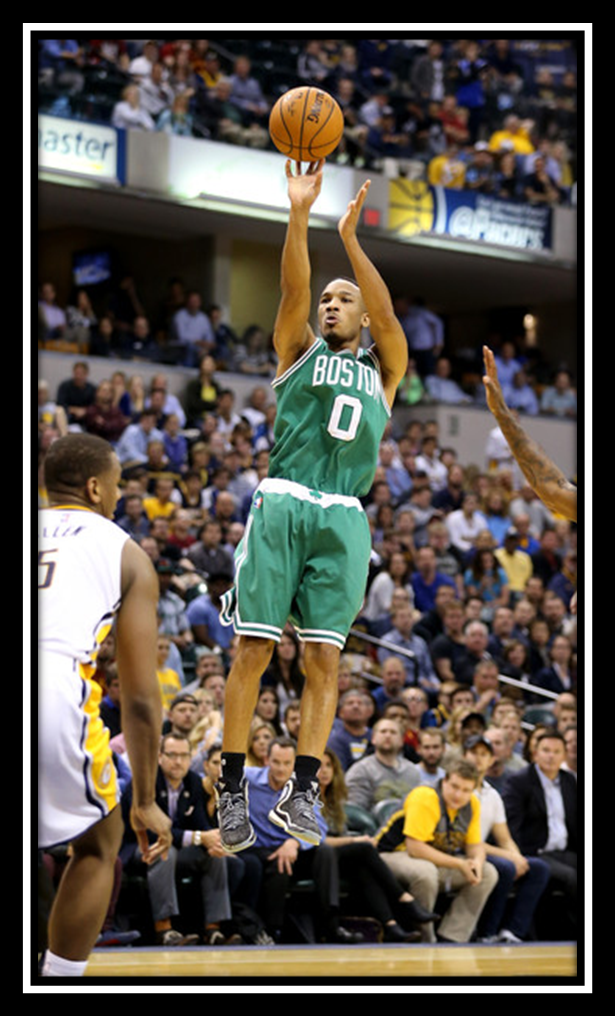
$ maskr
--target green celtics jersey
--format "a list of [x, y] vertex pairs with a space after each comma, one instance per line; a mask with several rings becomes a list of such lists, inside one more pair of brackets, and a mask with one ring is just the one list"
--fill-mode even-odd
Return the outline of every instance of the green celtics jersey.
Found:
[[272, 382], [277, 398], [277, 411], [274, 432], [275, 443], [270, 457], [269, 476], [291, 480], [318, 491], [361, 497], [368, 493], [375, 473], [379, 446], [390, 412], [383, 389], [378, 360], [373, 349], [361, 350], [357, 356], [349, 349], [334, 353], [320, 337], [295, 364]]

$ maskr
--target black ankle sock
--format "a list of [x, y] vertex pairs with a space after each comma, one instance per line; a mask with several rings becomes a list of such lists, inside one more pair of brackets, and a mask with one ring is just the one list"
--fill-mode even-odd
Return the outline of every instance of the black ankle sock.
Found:
[[295, 762], [295, 774], [298, 787], [302, 790], [307, 790], [316, 779], [316, 775], [320, 766], [320, 760], [314, 757], [305, 755], [297, 755]]
[[245, 760], [245, 754], [241, 753], [223, 752], [221, 758], [222, 763], [221, 780], [229, 789], [237, 790], [243, 776]]

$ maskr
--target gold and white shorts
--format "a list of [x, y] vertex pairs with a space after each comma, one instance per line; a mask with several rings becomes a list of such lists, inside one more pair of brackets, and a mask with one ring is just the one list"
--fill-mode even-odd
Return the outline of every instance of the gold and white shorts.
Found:
[[86, 670], [79, 662], [58, 654], [46, 653], [39, 658], [38, 729], [38, 842], [41, 849], [75, 839], [109, 814], [119, 801], [119, 785], [109, 743], [109, 732], [99, 715], [99, 705], [102, 695], [101, 687], [87, 675]]

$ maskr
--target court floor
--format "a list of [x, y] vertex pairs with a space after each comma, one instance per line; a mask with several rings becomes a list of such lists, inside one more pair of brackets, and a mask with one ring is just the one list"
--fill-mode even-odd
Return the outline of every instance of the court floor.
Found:
[[194, 947], [168, 949], [131, 948], [95, 950], [88, 964], [86, 976], [97, 978], [249, 978], [253, 980], [275, 978], [438, 978], [575, 978], [577, 973], [576, 944], [556, 942], [531, 945], [362, 945], [350, 947], [334, 946], [240, 946], [221, 948]]

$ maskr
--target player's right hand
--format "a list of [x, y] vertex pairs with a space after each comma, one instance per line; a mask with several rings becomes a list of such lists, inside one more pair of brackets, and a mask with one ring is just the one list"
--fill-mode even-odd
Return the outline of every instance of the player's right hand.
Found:
[[[142, 860], [148, 865], [161, 858], [165, 860], [172, 842], [171, 820], [156, 803], [143, 806], [133, 805], [131, 811], [131, 824], [136, 836]], [[158, 836], [154, 843], [149, 843], [148, 830]]]
[[295, 163], [296, 170], [294, 174], [292, 160], [286, 160], [285, 169], [288, 182], [288, 194], [292, 207], [309, 209], [315, 201], [320, 193], [322, 185], [324, 160], [308, 164], [306, 169], [302, 172], [300, 163]]

